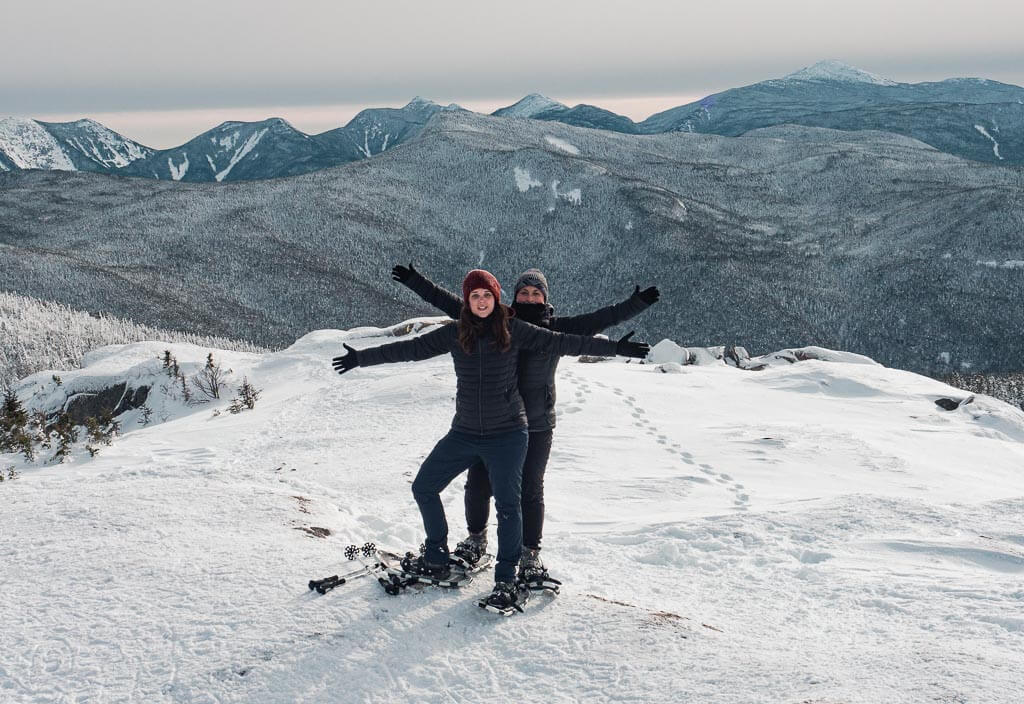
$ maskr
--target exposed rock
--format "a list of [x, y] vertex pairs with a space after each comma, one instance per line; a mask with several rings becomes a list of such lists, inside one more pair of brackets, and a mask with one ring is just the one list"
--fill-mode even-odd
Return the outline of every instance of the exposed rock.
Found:
[[115, 416], [143, 405], [148, 397], [149, 386], [141, 386], [136, 389], [128, 388], [127, 383], [123, 382], [115, 386], [94, 392], [83, 392], [75, 394], [68, 399], [64, 409], [74, 423], [79, 425], [84, 424], [89, 417], [98, 418], [107, 413]]
[[935, 404], [944, 410], [949, 411], [955, 410], [962, 405], [966, 405], [972, 403], [975, 398], [973, 395], [966, 398], [958, 400], [943, 397], [935, 400]]

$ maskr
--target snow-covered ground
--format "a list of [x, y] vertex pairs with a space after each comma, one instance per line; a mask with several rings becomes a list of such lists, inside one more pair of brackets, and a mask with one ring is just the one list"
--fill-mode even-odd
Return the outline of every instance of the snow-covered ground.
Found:
[[[967, 395], [923, 377], [874, 365], [811, 360], [750, 372], [716, 363], [694, 366], [563, 361], [558, 377], [560, 417], [546, 483], [545, 562], [565, 584], [561, 596], [535, 596], [525, 613], [505, 620], [475, 607], [491, 584], [487, 575], [459, 591], [425, 590], [391, 597], [370, 579], [356, 580], [321, 597], [307, 590], [306, 581], [345, 570], [344, 545], [369, 541], [393, 548], [413, 548], [423, 537], [409, 485], [421, 461], [449, 426], [455, 385], [450, 358], [356, 370], [339, 378], [328, 365], [347, 340], [356, 347], [387, 341], [366, 330], [313, 332], [283, 352], [264, 355], [224, 352], [216, 357], [264, 390], [254, 410], [214, 416], [228, 402], [185, 409], [154, 394], [154, 424], [142, 428], [134, 410], [123, 418], [127, 432], [92, 460], [79, 453], [65, 466], [19, 466], [21, 478], [0, 484], [0, 702], [471, 702], [492, 701], [886, 703], [890, 702], [1018, 702], [1024, 651], [1024, 413], [985, 396], [945, 412], [933, 400]], [[81, 372], [62, 372], [65, 387], [106, 378], [161, 379], [157, 355], [170, 347], [187, 372], [202, 364], [208, 350], [181, 344], [140, 343], [96, 352]], [[453, 543], [463, 536], [460, 479], [445, 492]], [[21, 398], [39, 403], [59, 392], [45, 372], [24, 382]], [[310, 536], [313, 526], [331, 530], [327, 539]]]

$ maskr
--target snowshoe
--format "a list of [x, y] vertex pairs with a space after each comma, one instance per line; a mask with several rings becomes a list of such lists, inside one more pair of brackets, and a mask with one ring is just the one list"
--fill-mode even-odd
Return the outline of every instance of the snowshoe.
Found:
[[417, 556], [410, 552], [401, 559], [400, 564], [402, 571], [410, 575], [426, 577], [433, 579], [447, 579], [451, 574], [451, 567], [447, 562], [443, 564], [431, 564], [426, 562], [422, 554]]
[[561, 582], [550, 576], [540, 557], [540, 548], [523, 548], [517, 579], [529, 589], [535, 591], [546, 590], [558, 593]]
[[492, 591], [488, 596], [478, 602], [479, 607], [490, 612], [505, 616], [523, 612], [523, 606], [529, 599], [530, 592], [523, 584], [508, 582], [496, 582]]
[[423, 584], [447, 588], [456, 588], [471, 581], [473, 576], [450, 562], [443, 565], [430, 564], [425, 561], [422, 554], [417, 556], [409, 551], [397, 565], [389, 564], [386, 569], [388, 575], [378, 580], [389, 594], [396, 594], [403, 588], [417, 584]]

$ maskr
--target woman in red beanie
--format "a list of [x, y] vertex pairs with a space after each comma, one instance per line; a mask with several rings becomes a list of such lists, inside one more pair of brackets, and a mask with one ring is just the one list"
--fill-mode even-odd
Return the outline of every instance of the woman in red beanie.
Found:
[[617, 341], [551, 332], [516, 320], [500, 302], [500, 287], [494, 276], [483, 270], [470, 270], [463, 282], [463, 302], [458, 321], [413, 339], [360, 350], [344, 345], [347, 353], [333, 359], [333, 367], [341, 374], [359, 366], [422, 360], [448, 353], [452, 354], [457, 381], [456, 407], [451, 429], [424, 461], [411, 487], [421, 513], [426, 534], [425, 551], [412, 568], [420, 574], [443, 579], [449, 575], [448, 527], [439, 493], [458, 475], [476, 462], [482, 462], [488, 473], [496, 507], [498, 543], [494, 590], [486, 602], [500, 609], [514, 606], [521, 597], [516, 587], [516, 572], [522, 548], [521, 475], [528, 440], [526, 411], [517, 387], [517, 361], [520, 350], [531, 350], [548, 354], [645, 357], [649, 349], [646, 344], [629, 341], [630, 334]]
[[[557, 579], [552, 581], [540, 556], [544, 517], [544, 478], [552, 444], [555, 425], [556, 373], [560, 356], [526, 350], [518, 359], [518, 388], [526, 409], [529, 435], [527, 453], [522, 472], [521, 507], [523, 531], [523, 550], [519, 567], [519, 579], [533, 589], [558, 585]], [[514, 299], [511, 305], [517, 319], [556, 332], [580, 335], [594, 335], [641, 313], [659, 300], [660, 292], [654, 286], [641, 290], [639, 285], [626, 300], [582, 315], [558, 316], [551, 304], [548, 280], [540, 270], [532, 268], [520, 274], [514, 286]], [[468, 469], [464, 499], [468, 536], [457, 544], [453, 554], [455, 559], [469, 565], [475, 564], [486, 551], [491, 488], [486, 467], [478, 462]], [[392, 278], [408, 287], [425, 301], [455, 319], [461, 314], [462, 298], [429, 280], [409, 263], [408, 267], [397, 264], [392, 271]]]

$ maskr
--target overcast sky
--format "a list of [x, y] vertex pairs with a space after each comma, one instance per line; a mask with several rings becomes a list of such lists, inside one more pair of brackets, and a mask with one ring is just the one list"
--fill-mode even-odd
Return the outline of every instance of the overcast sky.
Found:
[[601, 2], [577, 0], [519, 0], [509, 3], [394, 0], [381, 4], [340, 0], [174, 0], [93, 0], [89, 2], [12, 0], [3, 4], [4, 58], [0, 72], [0, 114], [61, 121], [90, 116], [132, 138], [157, 148], [175, 146], [226, 119], [254, 120], [277, 115], [311, 134], [342, 125], [363, 107], [399, 107], [416, 95], [487, 112], [535, 91], [569, 104], [592, 102], [636, 119], [717, 91], [784, 75], [824, 59], [836, 59], [897, 81], [912, 82], [974, 75], [1024, 86], [1024, 3], [1004, 0], [861, 0], [852, 3], [827, 0], [739, 0], [697, 4], [676, 0]]

